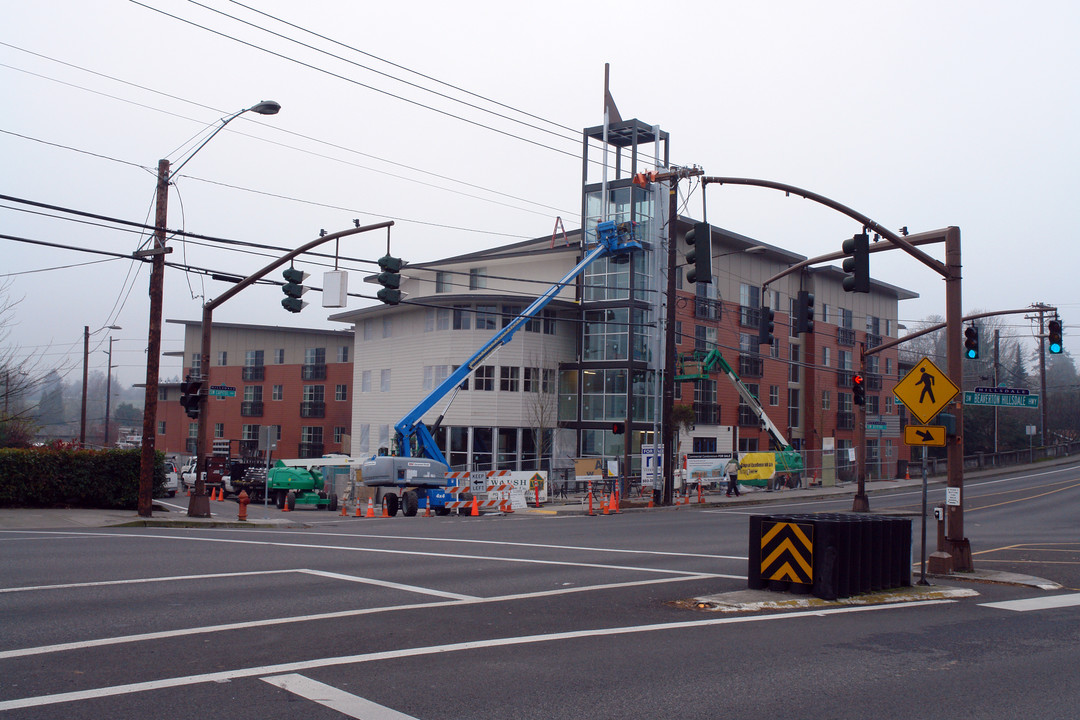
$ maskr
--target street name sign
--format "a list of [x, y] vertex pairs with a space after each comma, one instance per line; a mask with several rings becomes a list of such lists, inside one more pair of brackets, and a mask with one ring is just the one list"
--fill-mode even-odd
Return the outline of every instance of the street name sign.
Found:
[[893, 389], [893, 393], [909, 410], [913, 417], [926, 424], [951, 401], [961, 390], [938, 368], [925, 356]]
[[977, 390], [964, 392], [964, 405], [1025, 408], [1038, 408], [1040, 395], [1036, 394], [1002, 394], [994, 392], [981, 392]]
[[1030, 393], [1029, 389], [1020, 388], [998, 387], [980, 387], [974, 387], [974, 392], [979, 393], [991, 393], [1009, 395], [1029, 395]]
[[209, 386], [209, 396], [214, 397], [235, 397], [236, 393], [236, 387], [232, 386], [218, 385]]
[[942, 447], [946, 445], [946, 428], [943, 426], [927, 426], [907, 425], [904, 429], [904, 443], [910, 446], [938, 446]]
[[882, 431], [887, 429], [887, 423], [869, 422], [865, 424], [867, 430], [877, 430]]

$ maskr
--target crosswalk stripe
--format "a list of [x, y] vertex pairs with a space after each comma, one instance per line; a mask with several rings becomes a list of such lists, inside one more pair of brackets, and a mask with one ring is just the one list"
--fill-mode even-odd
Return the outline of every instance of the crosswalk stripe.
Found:
[[1069, 607], [1080, 605], [1080, 593], [1070, 594], [1049, 595], [1018, 600], [987, 603], [982, 603], [980, 606], [1022, 612]]

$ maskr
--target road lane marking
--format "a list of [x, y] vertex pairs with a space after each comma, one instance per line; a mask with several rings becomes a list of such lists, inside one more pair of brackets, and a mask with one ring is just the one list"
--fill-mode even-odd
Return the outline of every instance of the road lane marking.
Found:
[[1035, 611], [1049, 609], [1054, 609], [1067, 607], [1080, 606], [1080, 593], [1073, 594], [1053, 595], [1036, 597], [1018, 600], [984, 603], [979, 604], [984, 607], [1021, 612]]
[[291, 674], [259, 678], [261, 680], [291, 693], [312, 701], [350, 717], [360, 720], [417, 720], [414, 716], [407, 715], [299, 674]]
[[458, 600], [467, 600], [478, 599], [474, 596], [454, 593], [426, 588], [405, 584], [331, 572], [307, 569], [303, 569], [296, 571], [302, 573], [334, 579], [373, 585], [388, 588]]
[[600, 628], [462, 642], [325, 658], [221, 671], [212, 673], [177, 677], [69, 692], [0, 701], [0, 711], [44, 706], [201, 684], [302, 672], [314, 669], [493, 648], [633, 634], [683, 630], [727, 625], [845, 614], [952, 604], [957, 601], [944, 599], [880, 605], [818, 609], [751, 616], [727, 617], [644, 625]]
[[[458, 560], [466, 560], [574, 567], [592, 569], [664, 574], [669, 575], [698, 575], [696, 571], [675, 570], [671, 569], [566, 561], [435, 552], [430, 551], [356, 547], [307, 543], [292, 543], [264, 540], [250, 540], [189, 536], [178, 536], [148, 533], [88, 533], [79, 533], [88, 537], [112, 537], [130, 539], [150, 539], [179, 540], [195, 542], [280, 547], [291, 549], [309, 549], [396, 555], [419, 556], [426, 558], [446, 558]], [[51, 531], [37, 531], [49, 535]]]
[[295, 570], [284, 570], [254, 571], [194, 575], [172, 576], [104, 581], [93, 581], [78, 583], [0, 588], [0, 593], [7, 593], [92, 587], [133, 584], [206, 579], [277, 574], [296, 572]]
[[0, 652], [0, 660], [115, 645], [188, 636], [194, 634], [203, 634], [324, 620], [334, 620], [360, 616], [411, 610], [494, 603], [570, 594], [717, 578], [733, 579], [745, 581], [745, 576], [739, 576], [701, 573], [676, 577], [572, 587], [529, 593], [511, 594], [494, 597], [376, 607], [289, 617], [264, 619], [130, 635], [94, 639], [10, 650]]

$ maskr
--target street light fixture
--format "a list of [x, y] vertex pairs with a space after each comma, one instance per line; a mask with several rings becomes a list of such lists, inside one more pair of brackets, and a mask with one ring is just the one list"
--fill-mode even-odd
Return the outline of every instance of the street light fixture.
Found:
[[169, 184], [178, 171], [232, 120], [249, 111], [264, 115], [275, 115], [280, 109], [280, 105], [273, 101], [262, 101], [252, 106], [241, 110], [221, 119], [221, 124], [171, 172], [169, 159], [159, 159], [156, 198], [154, 244], [153, 250], [141, 251], [138, 255], [152, 257], [152, 266], [149, 291], [150, 303], [143, 427], [138, 494], [138, 514], [143, 517], [151, 517], [155, 455], [156, 414], [158, 390], [165, 255], [172, 250], [165, 245], [166, 237], [168, 190]]

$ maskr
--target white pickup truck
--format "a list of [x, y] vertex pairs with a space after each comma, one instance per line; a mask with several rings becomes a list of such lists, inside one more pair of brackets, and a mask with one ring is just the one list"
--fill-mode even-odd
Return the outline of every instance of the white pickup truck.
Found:
[[[181, 477], [185, 490], [193, 490], [196, 482], [194, 467], [195, 460], [190, 460], [183, 468], [181, 472]], [[221, 486], [223, 486], [226, 493], [233, 493], [234, 491], [229, 475], [223, 475]], [[209, 483], [207, 487], [218, 487], [220, 484]], [[206, 479], [206, 474], [205, 471], [201, 473], [204, 483]]]

